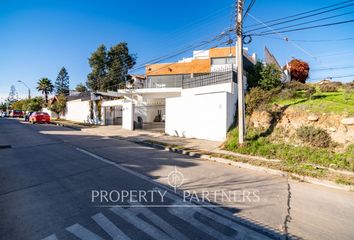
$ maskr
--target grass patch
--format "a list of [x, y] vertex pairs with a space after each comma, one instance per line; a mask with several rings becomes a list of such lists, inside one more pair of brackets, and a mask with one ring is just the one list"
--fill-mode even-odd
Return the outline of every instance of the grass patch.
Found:
[[309, 99], [305, 97], [305, 91], [298, 91], [294, 98], [283, 99], [279, 98], [275, 98], [272, 102], [283, 106], [287, 105], [304, 110], [307, 110], [311, 112], [322, 113], [346, 114], [350, 115], [354, 114], [354, 92], [349, 93], [341, 89], [337, 92], [322, 92], [318, 91]]
[[80, 128], [93, 128], [98, 126], [96, 125], [95, 125], [87, 123], [76, 122], [68, 120], [62, 119], [54, 119], [56, 120], [52, 120], [51, 122], [57, 124], [62, 124], [68, 126], [72, 126]]
[[[353, 157], [354, 149], [354, 144], [349, 146], [344, 153], [336, 153], [327, 148], [317, 148], [305, 146], [295, 146], [284, 143], [274, 143], [265, 137], [256, 137], [255, 133], [251, 131], [247, 135], [245, 144], [241, 146], [238, 145], [238, 133], [237, 129], [233, 129], [229, 134], [228, 138], [224, 145], [226, 150], [250, 155], [267, 157], [268, 158], [278, 159], [282, 160], [282, 163], [286, 170], [300, 174], [303, 171], [313, 170], [308, 164], [313, 164], [321, 166], [352, 171], [354, 171], [354, 161]], [[317, 172], [322, 171], [319, 169], [315, 170]]]

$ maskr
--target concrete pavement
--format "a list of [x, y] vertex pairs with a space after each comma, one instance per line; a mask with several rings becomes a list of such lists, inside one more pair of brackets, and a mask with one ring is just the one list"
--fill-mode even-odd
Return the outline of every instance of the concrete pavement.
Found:
[[[246, 235], [263, 238], [268, 237], [274, 238], [283, 237], [286, 231], [290, 235], [308, 239], [352, 239], [354, 235], [354, 194], [293, 181], [288, 182], [286, 178], [273, 176], [220, 164], [200, 160], [135, 144], [130, 142], [49, 125], [33, 125], [21, 124], [16, 120], [0, 120], [0, 143], [12, 144], [12, 149], [0, 149], [0, 181], [0, 204], [1, 226], [0, 235], [8, 239], [38, 239], [49, 237], [60, 239], [70, 239], [74, 236], [90, 236], [94, 239], [111, 239], [113, 234], [121, 233], [122, 238], [127, 237], [134, 239], [156, 239], [158, 235], [151, 235], [151, 231], [158, 229], [159, 236], [175, 239], [183, 239], [183, 235], [190, 239], [236, 239]], [[157, 189], [165, 189], [165, 187], [172, 190], [168, 192], [170, 198], [165, 207], [141, 208], [143, 212], [135, 210], [140, 208], [114, 208], [112, 203], [105, 207], [100, 204], [93, 204], [90, 200], [91, 191], [95, 189], [108, 190]], [[217, 203], [204, 208], [195, 207], [207, 202], [198, 202], [196, 196], [200, 196], [209, 192], [209, 198], [216, 196], [211, 202]], [[172, 183], [176, 182], [178, 198], [174, 193], [169, 175], [175, 173]], [[171, 203], [181, 203], [181, 199], [187, 200], [182, 202], [183, 207], [172, 207]], [[139, 229], [135, 224], [145, 222], [145, 228]], [[229, 192], [239, 194], [237, 199], [230, 197]], [[248, 192], [257, 193], [259, 201], [251, 196]], [[159, 228], [161, 222], [165, 227]], [[190, 196], [184, 199], [183, 194]], [[194, 208], [189, 208], [190, 203]]]

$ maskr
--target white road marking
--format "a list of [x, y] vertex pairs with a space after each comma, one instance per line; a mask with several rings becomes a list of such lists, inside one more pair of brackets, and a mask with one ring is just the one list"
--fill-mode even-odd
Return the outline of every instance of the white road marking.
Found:
[[113, 223], [106, 217], [101, 213], [95, 214], [97, 215], [92, 216], [93, 220], [106, 232], [115, 240], [130, 240], [130, 238], [125, 234]]
[[229, 237], [220, 232], [213, 229], [209, 226], [201, 222], [194, 217], [196, 211], [193, 209], [179, 208], [177, 209], [173, 207], [172, 206], [169, 210], [170, 213], [185, 221], [192, 225], [196, 228], [200, 230], [217, 239], [235, 239], [235, 237]]
[[[245, 235], [249, 238], [254, 236], [255, 239], [270, 239], [262, 234], [229, 220], [231, 218], [236, 218], [233, 214], [227, 211], [220, 208], [215, 208], [215, 211], [219, 214], [225, 216], [223, 217], [219, 216], [213, 211], [210, 211], [210, 214], [218, 216], [218, 221], [222, 221], [223, 223], [227, 221], [229, 225], [231, 223], [235, 226], [239, 226], [236, 228], [232, 228], [238, 231], [241, 229], [240, 236], [245, 236]], [[157, 182], [142, 174], [138, 173], [110, 160], [106, 159], [102, 157], [80, 148], [75, 149], [79, 151], [96, 159], [116, 167], [124, 171], [158, 186], [153, 189], [157, 189], [161, 188], [166, 190], [171, 191], [171, 189], [161, 183]], [[181, 196], [174, 195], [170, 192], [166, 192], [170, 199], [175, 200], [177, 199], [180, 200]], [[202, 209], [206, 211], [209, 211], [197, 205], [194, 209]], [[140, 220], [138, 218], [134, 220]], [[115, 209], [111, 209], [112, 211]], [[210, 228], [209, 226], [206, 228]], [[209, 207], [204, 207], [207, 208]]]
[[[205, 225], [201, 223], [196, 219], [192, 216], [197, 212], [211, 219], [216, 222], [225, 226], [237, 232], [237, 239], [243, 239], [247, 236], [247, 238], [258, 239], [271, 239], [267, 237], [254, 231], [236, 223], [205, 208], [201, 207], [197, 207], [192, 210], [185, 208], [176, 208], [172, 206], [169, 210], [169, 212], [181, 218], [187, 222], [189, 222], [202, 231], [206, 232], [210, 230], [210, 226]], [[182, 199], [175, 197], [172, 193], [167, 192], [166, 197], [172, 199], [177, 205], [184, 204], [184, 205], [187, 203], [182, 201]], [[210, 235], [216, 237], [218, 235], [211, 235], [216, 233], [210, 232]], [[224, 212], [225, 211], [219, 208], [220, 212]], [[188, 204], [193, 205], [192, 202]], [[159, 188], [154, 188], [157, 189]]]
[[133, 212], [136, 214], [142, 214], [146, 217], [156, 225], [158, 226], [171, 237], [175, 239], [184, 240], [188, 240], [188, 238], [178, 230], [171, 225], [167, 222], [151, 211], [150, 209], [146, 208], [144, 208], [141, 204], [140, 207], [136, 208], [130, 208], [131, 212]]
[[43, 240], [58, 240], [58, 239], [55, 234], [53, 234], [47, 237], [42, 239]]
[[71, 226], [65, 229], [70, 232], [80, 239], [85, 240], [102, 240], [104, 239], [100, 237], [79, 224], [75, 224]]
[[153, 238], [158, 240], [163, 239], [165, 240], [172, 239], [166, 234], [155, 227], [144, 221], [144, 220], [137, 217], [129, 211], [129, 209], [126, 210], [118, 206], [116, 207], [110, 209], [110, 210], [127, 221]]

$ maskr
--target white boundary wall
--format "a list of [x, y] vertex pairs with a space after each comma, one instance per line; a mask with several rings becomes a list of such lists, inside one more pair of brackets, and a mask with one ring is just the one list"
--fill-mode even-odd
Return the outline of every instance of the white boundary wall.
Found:
[[90, 107], [89, 100], [85, 101], [82, 101], [80, 99], [76, 100], [68, 101], [67, 103], [66, 120], [68, 120], [85, 123], [89, 123], [90, 121]]
[[[237, 96], [237, 85], [234, 83], [234, 93], [231, 93], [231, 84], [220, 84], [219, 86], [214, 86], [215, 91], [210, 91], [210, 86], [190, 89], [182, 91], [182, 96], [180, 97], [166, 99], [166, 120], [165, 131], [168, 135], [183, 137], [204, 139], [218, 141], [224, 141], [226, 138], [227, 132], [233, 121], [236, 108]], [[222, 89], [220, 85], [225, 85]]]

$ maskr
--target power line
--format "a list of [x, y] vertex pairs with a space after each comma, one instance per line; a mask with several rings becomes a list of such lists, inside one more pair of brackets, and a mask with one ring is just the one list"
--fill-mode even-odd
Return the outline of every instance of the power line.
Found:
[[[162, 69], [169, 67], [173, 65], [178, 64], [178, 62], [173, 62], [175, 63], [171, 63], [166, 65], [162, 67], [149, 72], [150, 73], [156, 72]], [[224, 42], [216, 45], [210, 48], [211, 49], [218, 47], [224, 44], [229, 44], [229, 40], [228, 40]], [[209, 51], [209, 49], [206, 49], [201, 51], [198, 53], [202, 53], [208, 51]]]
[[[217, 10], [209, 14], [204, 16], [201, 18], [191, 22], [183, 26], [183, 32], [181, 31], [173, 31], [172, 34], [169, 34], [169, 39], [173, 39], [174, 41], [172, 42], [176, 42], [176, 39], [181, 39], [180, 36], [186, 36], [186, 29], [192, 30], [191, 29], [191, 27], [201, 23], [207, 23], [213, 21], [213, 18], [222, 14], [227, 10], [231, 8], [233, 8], [234, 4], [232, 4], [228, 6]], [[168, 55], [161, 55], [163, 56], [154, 57], [154, 58], [142, 63], [140, 63], [128, 71], [131, 71], [139, 67], [144, 68], [141, 66], [145, 66], [147, 64], [157, 61], [162, 58], [168, 57]], [[169, 41], [169, 43], [168, 44], [164, 44], [164, 47], [172, 46]], [[129, 57], [121, 59], [124, 60], [122, 61], [128, 60]], [[198, 29], [193, 29], [194, 33], [200, 28], [196, 28]], [[195, 44], [198, 44], [197, 40]], [[189, 45], [184, 48], [191, 46]]]
[[313, 79], [313, 81], [327, 79], [327, 78], [334, 79], [339, 79], [343, 78], [354, 77], [354, 75], [343, 75], [341, 76], [329, 76], [321, 78], [315, 79]]
[[[317, 22], [330, 19], [339, 17], [354, 13], [354, 11], [349, 12], [345, 13], [332, 16], [328, 17], [326, 17], [318, 19], [305, 22], [291, 25], [285, 26], [286, 27], [275, 28], [274, 31], [278, 31], [283, 29], [287, 29], [292, 27], [304, 25], [315, 22]], [[269, 31], [264, 31], [266, 32], [260, 32], [263, 33], [269, 33]]]
[[173, 54], [165, 55], [157, 59], [156, 61], [150, 61], [140, 65], [140, 66], [131, 69], [131, 72], [134, 71], [144, 68], [146, 64], [155, 64], [168, 59], [175, 57], [195, 48], [203, 46], [222, 39], [226, 36], [227, 30], [225, 33], [225, 31], [223, 32], [209, 40], [205, 41], [203, 41], [197, 45], [191, 45], [186, 48], [181, 49], [172, 53]]
[[[306, 27], [294, 29], [287, 30], [281, 31], [276, 32], [278, 33], [284, 33], [297, 31], [301, 31], [311, 29], [325, 27], [337, 25], [349, 23], [354, 22], [354, 19], [349, 20], [343, 21], [331, 23], [319, 25], [317, 25]], [[260, 33], [248, 34], [251, 36], [261, 36], [275, 34], [273, 30], [272, 32], [264, 33]]]
[[[317, 40], [315, 39], [291, 39], [291, 41], [296, 42], [330, 42], [343, 41], [347, 41], [354, 40], [354, 37], [349, 37], [349, 38], [331, 39], [321, 39]], [[286, 41], [290, 40], [289, 39], [288, 37], [280, 38], [281, 37], [267, 36], [260, 36], [262, 37], [272, 39], [276, 39]]]
[[[312, 10], [296, 14], [285, 17], [280, 18], [272, 20], [264, 21], [263, 23], [269, 24], [270, 23], [279, 21], [284, 20], [290, 18], [296, 17], [311, 13], [319, 11], [330, 8], [338, 6], [349, 2], [353, 2], [354, 0], [347, 0], [349, 1], [344, 1], [339, 3], [327, 6]], [[263, 25], [262, 23], [258, 23], [256, 24], [251, 25], [244, 27], [247, 28]]]
[[[287, 41], [287, 42], [291, 44], [303, 52], [307, 55], [316, 60], [318, 60], [317, 57], [316, 57], [303, 48], [297, 44], [293, 42], [291, 40]], [[269, 26], [265, 23], [260, 20], [249, 13], [247, 14], [256, 21], [262, 24], [272, 31], [276, 34], [280, 36], [281, 37], [283, 37], [283, 35], [278, 32], [275, 31]]]
[[319, 71], [334, 70], [345, 69], [349, 69], [354, 68], [354, 66], [344, 66], [342, 67], [337, 67], [323, 68], [311, 69], [311, 71]]
[[251, 10], [256, 1], [257, 0], [251, 0], [251, 1], [246, 10], [243, 17], [244, 19]]
[[[169, 64], [168, 64], [164, 66], [162, 66], [162, 67], [149, 72], [150, 73], [155, 72], [168, 67], [172, 66], [176, 64], [178, 64], [178, 62], [174, 62]], [[229, 42], [230, 41], [226, 41], [209, 48], [211, 49], [221, 46], [225, 45], [223, 44], [228, 44]], [[108, 87], [115, 87], [122, 84], [123, 83], [119, 83], [117, 84], [111, 85]], [[209, 49], [206, 49], [201, 51], [198, 53], [202, 53], [204, 52], [209, 51]]]
[[[326, 13], [338, 10], [339, 9], [340, 9], [352, 6], [354, 5], [354, 3], [351, 4], [343, 6], [328, 10], [313, 14], [306, 16], [299, 17], [294, 19], [292, 19], [285, 21], [277, 23], [275, 23], [267, 26], [271, 27], [279, 25], [286, 23], [287, 23], [299, 20], [303, 20], [303, 19], [315, 16]], [[252, 29], [247, 31], [247, 32], [251, 32], [263, 29], [266, 27], [260, 27], [258, 28]]]

